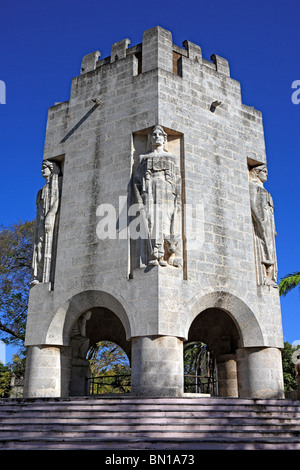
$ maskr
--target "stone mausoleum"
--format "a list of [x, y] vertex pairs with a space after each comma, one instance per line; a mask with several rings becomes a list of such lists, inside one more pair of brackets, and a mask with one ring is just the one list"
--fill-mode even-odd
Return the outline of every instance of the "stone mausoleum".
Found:
[[183, 396], [183, 346], [188, 341], [203, 341], [215, 354], [219, 395], [227, 397], [283, 398], [281, 351], [283, 343], [279, 294], [276, 282], [277, 267], [275, 244], [274, 208], [271, 196], [264, 187], [267, 171], [262, 114], [254, 108], [242, 103], [240, 83], [230, 76], [230, 68], [226, 59], [213, 54], [209, 60], [203, 58], [199, 45], [184, 40], [182, 48], [173, 44], [171, 32], [158, 26], [144, 32], [141, 43], [132, 47], [128, 38], [112, 45], [110, 57], [100, 59], [100, 51], [93, 52], [83, 57], [80, 75], [72, 80], [70, 99], [49, 109], [42, 169], [46, 185], [38, 192], [32, 280], [26, 334], [27, 358], [24, 397], [63, 397], [88, 394], [89, 363], [85, 357], [90, 346], [102, 340], [112, 341], [122, 347], [130, 359], [132, 394], [138, 396]]

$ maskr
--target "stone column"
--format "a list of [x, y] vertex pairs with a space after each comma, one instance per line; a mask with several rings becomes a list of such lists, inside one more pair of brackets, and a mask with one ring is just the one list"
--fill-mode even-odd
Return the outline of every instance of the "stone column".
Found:
[[284, 390], [282, 364], [281, 357], [281, 353], [280, 349], [274, 348], [245, 348], [236, 350], [237, 360], [238, 386], [239, 392], [239, 397], [247, 398], [259, 398], [263, 399], [278, 398], [284, 398]]
[[238, 393], [237, 372], [236, 358], [234, 354], [221, 354], [223, 355], [218, 355], [217, 360], [218, 384], [218, 394], [223, 397], [238, 397]]
[[140, 396], [179, 396], [183, 394], [183, 343], [179, 338], [171, 336], [145, 336], [141, 337], [136, 337], [132, 338], [132, 394]]
[[71, 379], [70, 388], [70, 396], [85, 396], [90, 394], [89, 387], [89, 383], [88, 379], [91, 377], [90, 364], [88, 360], [79, 358], [73, 358], [72, 361]]
[[70, 367], [70, 361], [68, 351], [68, 349], [55, 346], [36, 345], [38, 346], [30, 346], [27, 351], [26, 368], [24, 387], [24, 398], [45, 397], [65, 397], [69, 395]]

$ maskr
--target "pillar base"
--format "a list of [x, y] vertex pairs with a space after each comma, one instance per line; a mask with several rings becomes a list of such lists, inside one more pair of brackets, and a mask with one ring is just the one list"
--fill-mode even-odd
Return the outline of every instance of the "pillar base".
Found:
[[238, 397], [237, 371], [236, 361], [235, 354], [222, 354], [217, 357], [218, 382], [218, 392], [219, 396], [226, 397]]
[[89, 385], [90, 385], [88, 380], [91, 376], [90, 365], [88, 360], [79, 358], [77, 358], [72, 361], [71, 379], [70, 388], [70, 396], [87, 396], [90, 394], [89, 389]]
[[280, 398], [284, 398], [284, 390], [282, 364], [281, 357], [281, 353], [280, 349], [274, 348], [245, 348], [236, 350], [237, 360], [238, 381], [239, 393], [239, 397], [246, 398], [259, 398], [263, 399]]
[[132, 395], [141, 396], [155, 396], [159, 397], [168, 396], [183, 396], [183, 343], [179, 338], [170, 336], [145, 336], [132, 338]]
[[57, 397], [67, 397], [69, 392], [69, 380], [68, 354], [65, 348], [54, 346], [37, 345], [28, 347], [26, 363], [26, 369], [23, 394], [24, 398]]

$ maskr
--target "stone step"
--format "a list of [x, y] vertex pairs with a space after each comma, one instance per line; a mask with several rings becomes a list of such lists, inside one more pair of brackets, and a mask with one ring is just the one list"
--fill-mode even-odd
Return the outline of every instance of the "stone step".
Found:
[[185, 417], [181, 416], [173, 417], [169, 417], [165, 415], [161, 415], [149, 417], [144, 416], [140, 412], [138, 416], [132, 415], [127, 415], [114, 417], [108, 416], [104, 417], [99, 415], [93, 417], [87, 416], [73, 418], [75, 417], [45, 416], [33, 417], [29, 415], [25, 417], [19, 416], [0, 418], [1, 430], [5, 426], [10, 425], [15, 426], [15, 424], [32, 426], [33, 425], [58, 424], [70, 424], [78, 426], [95, 425], [103, 424], [105, 426], [113, 424], [117, 425], [132, 424], [137, 425], [142, 424], [153, 425], [168, 424], [166, 425], [181, 424], [197, 425], [202, 424], [212, 425], [216, 424], [224, 426], [229, 425], [239, 426], [240, 425], [245, 425], [246, 422], [253, 426], [290, 425], [300, 426], [300, 419], [293, 416], [293, 418], [278, 417], [274, 418], [272, 416], [262, 417], [247, 417], [247, 419], [239, 417], [230, 418], [223, 415], [216, 417], [204, 417], [200, 415], [197, 417]]
[[181, 410], [136, 410], [132, 409], [119, 411], [120, 410], [91, 410], [87, 411], [77, 410], [66, 410], [59, 411], [61, 410], [27, 410], [27, 412], [6, 410], [0, 411], [0, 418], [4, 419], [8, 417], [20, 416], [21, 413], [24, 418], [45, 417], [53, 416], [58, 417], [81, 418], [96, 418], [100, 415], [104, 418], [116, 418], [120, 417], [121, 418], [129, 415], [133, 415], [137, 417], [142, 416], [147, 416], [160, 417], [160, 416], [185, 418], [186, 417], [194, 417], [213, 418], [218, 419], [225, 415], [229, 418], [268, 418], [284, 418], [288, 419], [293, 417], [299, 419], [300, 413], [291, 411], [289, 412], [269, 411], [258, 412], [260, 411], [229, 411], [221, 410], [203, 411], [199, 410], [195, 411]]
[[285, 437], [287, 432], [290, 437], [296, 438], [300, 437], [300, 429], [280, 426], [276, 429], [268, 427], [244, 426], [234, 426], [225, 428], [222, 426], [205, 426], [174, 425], [170, 426], [166, 425], [152, 426], [136, 426], [132, 425], [116, 426], [113, 423], [111, 427], [103, 426], [86, 426], [82, 427], [72, 426], [60, 426], [50, 425], [41, 426], [13, 427], [8, 427], [4, 426], [0, 431], [0, 437], [16, 436], [29, 437], [49, 436], [50, 433], [52, 437], [63, 435], [67, 437], [75, 437], [96, 436], [109, 438], [118, 437], [138, 436], [159, 437], [196, 437], [200, 438], [205, 436], [207, 432], [219, 437], [230, 436], [242, 437], [247, 435], [256, 437], [260, 436], [265, 437], [272, 435], [279, 437]]
[[159, 412], [163, 411], [172, 413], [181, 410], [182, 412], [191, 413], [195, 411], [200, 412], [226, 412], [230, 411], [233, 413], [243, 413], [252, 412], [261, 413], [265, 411], [270, 412], [279, 413], [283, 412], [287, 413], [300, 413], [300, 409], [294, 408], [287, 408], [269, 407], [267, 410], [263, 407], [260, 408], [256, 407], [238, 408], [229, 406], [229, 411], [227, 407], [212, 407], [214, 408], [199, 406], [187, 407], [178, 405], [178, 407], [162, 406], [164, 405], [156, 406], [152, 405], [134, 406], [135, 405], [107, 407], [94, 405], [90, 407], [72, 406], [64, 406], [58, 407], [54, 405], [50, 407], [41, 405], [40, 406], [26, 407], [6, 407], [0, 406], [0, 410], [13, 413], [16, 412], [33, 412], [31, 413], [46, 411], [54, 411], [61, 413], [67, 411], [76, 413], [77, 412], [102, 412], [100, 413], [111, 412], [138, 411], [151, 413], [152, 412]]
[[133, 450], [161, 450], [174, 451], [213, 450], [300, 450], [300, 444], [299, 439], [290, 438], [274, 438], [274, 436], [249, 439], [248, 435], [241, 438], [234, 437], [232, 438], [224, 436], [220, 438], [207, 434], [201, 440], [189, 438], [188, 440], [174, 437], [166, 438], [154, 439], [147, 437], [138, 437], [134, 439], [125, 438], [103, 439], [89, 437], [84, 439], [75, 437], [70, 438], [64, 437], [60, 439], [58, 438], [16, 438], [13, 440], [9, 437], [0, 439], [0, 450], [106, 450], [112, 451]]
[[59, 412], [70, 411], [92, 412], [96, 411], [105, 412], [118, 412], [135, 410], [139, 410], [143, 412], [153, 412], [162, 410], [167, 412], [178, 411], [178, 409], [189, 413], [195, 410], [199, 412], [205, 411], [208, 412], [221, 411], [242, 412], [247, 413], [253, 411], [257, 412], [257, 413], [266, 411], [271, 412], [300, 413], [300, 407], [267, 406], [259, 406], [255, 405], [246, 407], [240, 406], [232, 406], [229, 404], [226, 406], [219, 405], [211, 406], [206, 406], [201, 404], [197, 404], [192, 406], [178, 404], [177, 406], [173, 405], [164, 405], [159, 404], [147, 405], [122, 404], [122, 406], [118, 405], [96, 405], [85, 406], [70, 404], [58, 405], [54, 404], [50, 406], [41, 404], [37, 405], [15, 406], [0, 406], [0, 410], [10, 411], [11, 412], [24, 412], [28, 411], [33, 412], [48, 411], [55, 411]]
[[0, 449], [154, 449], [300, 449], [300, 403], [286, 400], [265, 400], [206, 398], [139, 398], [127, 397], [58, 399], [32, 399], [28, 400], [18, 399], [0, 400]]
[[39, 436], [51, 434], [53, 436], [63, 434], [66, 436], [70, 435], [100, 435], [105, 433], [106, 436], [115, 435], [120, 436], [125, 433], [146, 435], [159, 435], [171, 433], [186, 434], [194, 434], [203, 437], [203, 433], [214, 433], [222, 435], [232, 433], [241, 436], [247, 433], [250, 435], [265, 435], [276, 434], [284, 437], [286, 432], [295, 437], [300, 436], [300, 427], [287, 425], [285, 430], [284, 425], [274, 426], [252, 426], [242, 425], [236, 426], [198, 425], [154, 425], [150, 426], [140, 425], [115, 425], [113, 422], [110, 428], [101, 425], [85, 426], [59, 425], [50, 424], [38, 426], [37, 425], [29, 426], [23, 426], [17, 429], [13, 426], [4, 426], [0, 431], [0, 437], [9, 435], [14, 436]]
[[196, 405], [198, 406], [213, 407], [221, 405], [228, 406], [232, 406], [236, 405], [240, 407], [251, 406], [269, 406], [300, 408], [300, 400], [272, 399], [229, 398], [211, 397], [200, 397], [196, 398], [188, 397], [179, 397], [175, 398], [169, 397], [164, 398], [160, 397], [136, 397], [124, 395], [118, 398], [101, 395], [94, 399], [94, 396], [84, 397], [60, 398], [39, 398], [21, 399], [17, 398], [7, 399], [0, 399], [0, 406], [5, 405], [18, 406], [46, 405], [47, 403], [52, 406], [54, 405], [83, 406], [101, 405], [108, 406], [119, 404], [127, 406], [131, 404], [135, 406], [146, 405], [152, 404], [156, 406], [163, 405], [174, 406], [183, 405], [192, 406]]

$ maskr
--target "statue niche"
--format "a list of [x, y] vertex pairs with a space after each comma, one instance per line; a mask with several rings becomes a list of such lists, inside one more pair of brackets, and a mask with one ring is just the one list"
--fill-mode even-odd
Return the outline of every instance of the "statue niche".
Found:
[[36, 201], [36, 217], [34, 237], [33, 259], [32, 264], [33, 280], [31, 285], [42, 283], [53, 282], [54, 278], [54, 274], [56, 251], [59, 213], [59, 207], [61, 194], [62, 180], [62, 176], [60, 176], [60, 166], [55, 162], [45, 160], [42, 165], [42, 175], [46, 180], [46, 184], [38, 193]]
[[159, 265], [163, 267], [169, 265], [176, 267], [182, 267], [181, 208], [181, 178], [176, 156], [169, 153], [167, 149], [167, 135], [161, 126], [156, 125], [148, 135], [148, 143], [149, 153], [140, 155], [137, 167], [134, 173], [133, 182], [135, 199], [138, 204], [142, 225], [140, 233], [139, 255], [142, 263], [151, 266]]
[[250, 183], [250, 193], [251, 207], [253, 226], [255, 254], [258, 278], [258, 284], [277, 287], [277, 266], [275, 240], [276, 232], [274, 218], [274, 206], [272, 198], [268, 191], [263, 187], [263, 183], [267, 181], [268, 172], [266, 165], [260, 165], [251, 169], [249, 175]]

